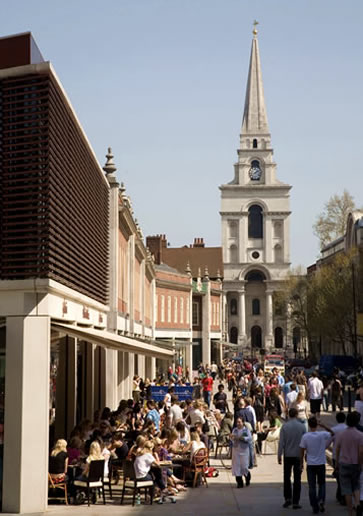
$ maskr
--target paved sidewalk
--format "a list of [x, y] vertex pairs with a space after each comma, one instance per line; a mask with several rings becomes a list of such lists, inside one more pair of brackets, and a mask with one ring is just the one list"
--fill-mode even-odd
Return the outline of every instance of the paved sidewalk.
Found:
[[[90, 507], [85, 506], [78, 506], [50, 505], [48, 512], [51, 516], [94, 516], [98, 515], [113, 516], [119, 516], [132, 514], [153, 516], [157, 515], [192, 516], [233, 516], [243, 514], [250, 516], [262, 516], [270, 513], [274, 515], [287, 515], [293, 513], [302, 516], [312, 513], [308, 500], [306, 477], [304, 473], [301, 502], [303, 509], [296, 511], [282, 508], [283, 499], [282, 480], [282, 466], [278, 465], [276, 455], [271, 454], [258, 458], [258, 467], [252, 470], [252, 481], [250, 486], [242, 489], [237, 489], [230, 469], [225, 469], [220, 461], [211, 461], [220, 468], [220, 477], [208, 479], [209, 487], [189, 488], [188, 492], [178, 495], [176, 504], [166, 503], [162, 505], [155, 504], [144, 506], [144, 505], [132, 507], [130, 498], [124, 505], [120, 506], [120, 485], [114, 488], [114, 500], [108, 500], [106, 507], [99, 503]], [[335, 502], [335, 481], [331, 476], [332, 470], [327, 466], [327, 496], [326, 513], [330, 516], [341, 515], [345, 513], [344, 508]], [[228, 467], [231, 462], [227, 460], [223, 463]]]

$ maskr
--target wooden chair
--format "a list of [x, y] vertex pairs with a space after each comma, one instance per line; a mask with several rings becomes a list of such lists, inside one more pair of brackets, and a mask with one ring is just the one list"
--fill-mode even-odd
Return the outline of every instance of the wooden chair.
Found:
[[185, 482], [185, 473], [192, 473], [193, 477], [193, 487], [196, 487], [197, 480], [200, 475], [203, 483], [208, 487], [208, 485], [205, 473], [205, 469], [208, 463], [209, 457], [208, 451], [205, 447], [196, 452], [193, 456], [192, 461], [190, 465], [185, 465], [183, 472], [183, 479]]
[[104, 460], [96, 460], [90, 462], [89, 472], [87, 480], [74, 480], [74, 486], [83, 488], [87, 490], [87, 494], [88, 506], [90, 505], [90, 490], [96, 488], [101, 489], [103, 498], [103, 503], [106, 504], [105, 496], [104, 483]]
[[[64, 500], [66, 504], [67, 505], [68, 505], [67, 484], [65, 479], [60, 482], [56, 482], [52, 477], [50, 473], [48, 473], [48, 495], [48, 499], [55, 500]], [[57, 489], [61, 490], [64, 494], [61, 496], [53, 496], [49, 493], [52, 489], [56, 494]]]
[[215, 455], [215, 459], [219, 458], [218, 457], [218, 450], [220, 450], [220, 459], [223, 449], [227, 449], [227, 458], [231, 458], [231, 452], [230, 441], [227, 435], [223, 434], [223, 435], [218, 434], [216, 440]]
[[132, 504], [134, 507], [137, 493], [144, 488], [145, 502], [146, 503], [147, 490], [149, 490], [151, 502], [152, 505], [153, 501], [154, 487], [154, 482], [151, 480], [147, 480], [141, 481], [136, 478], [133, 461], [125, 460], [123, 464], [123, 486], [121, 498], [121, 504], [123, 504], [124, 497], [126, 489], [133, 490], [133, 497]]

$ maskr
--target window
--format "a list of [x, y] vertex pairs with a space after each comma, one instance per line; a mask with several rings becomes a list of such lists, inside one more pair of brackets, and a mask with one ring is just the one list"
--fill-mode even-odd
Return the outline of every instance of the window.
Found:
[[252, 205], [248, 211], [248, 237], [251, 238], [259, 239], [263, 238], [263, 217], [262, 208], [257, 205]]
[[219, 326], [220, 326], [220, 306], [219, 301], [216, 306], [216, 319], [217, 317], [216, 325]]
[[171, 323], [171, 296], [168, 296], [167, 303], [167, 322]]
[[262, 346], [262, 331], [260, 326], [253, 326], [251, 329], [251, 344], [253, 348], [261, 348]]
[[293, 347], [294, 353], [297, 353], [301, 338], [301, 332], [299, 327], [294, 327], [293, 330]]
[[236, 344], [238, 343], [238, 329], [235, 327], [231, 327], [230, 332], [230, 342]]
[[182, 296], [180, 299], [180, 323], [184, 323], [184, 299]]
[[199, 326], [199, 303], [197, 302], [193, 302], [192, 305], [192, 322], [193, 326]]
[[165, 320], [165, 296], [163, 295], [160, 296], [161, 301], [160, 312], [161, 322], [164, 322]]
[[187, 298], [186, 303], [186, 321], [189, 326], [190, 323], [190, 302], [189, 298]]
[[275, 348], [282, 348], [283, 346], [283, 331], [281, 327], [276, 327], [274, 333], [274, 341]]
[[174, 323], [177, 323], [178, 321], [178, 298], [176, 297], [174, 297]]
[[246, 275], [245, 280], [249, 282], [262, 282], [267, 279], [266, 278], [265, 275], [261, 272], [257, 270], [252, 270]]
[[237, 315], [238, 311], [237, 299], [233, 298], [230, 302], [230, 314], [233, 315]]
[[258, 143], [257, 139], [253, 139], [253, 148], [257, 148], [258, 147]]
[[260, 300], [258, 299], [253, 299], [252, 302], [252, 315], [260, 315]]

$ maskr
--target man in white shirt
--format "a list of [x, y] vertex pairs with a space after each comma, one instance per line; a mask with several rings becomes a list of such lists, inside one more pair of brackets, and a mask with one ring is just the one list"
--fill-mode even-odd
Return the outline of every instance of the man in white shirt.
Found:
[[[324, 512], [325, 496], [326, 492], [325, 479], [326, 449], [332, 442], [333, 431], [327, 427], [320, 423], [318, 424], [316, 417], [312, 416], [308, 421], [310, 432], [303, 435], [300, 443], [301, 455], [301, 471], [303, 471], [305, 454], [306, 454], [307, 470], [307, 475], [309, 487], [309, 499], [315, 515], [320, 512]], [[317, 431], [318, 425], [328, 431]], [[316, 483], [318, 483], [318, 496], [316, 492]]]
[[[343, 431], [348, 428], [345, 422], [346, 418], [345, 414], [342, 412], [337, 412], [336, 419], [338, 424], [331, 428], [334, 433], [333, 440], [333, 463], [334, 469], [336, 462], [336, 439], [339, 434]], [[340, 484], [339, 475], [336, 475], [337, 485], [336, 498], [339, 503], [344, 503], [344, 497], [341, 493], [341, 489]]]
[[175, 395], [171, 395], [171, 407], [168, 413], [168, 424], [169, 428], [175, 427], [175, 426], [177, 422], [182, 420], [183, 418], [183, 413], [178, 403], [178, 399]]
[[291, 408], [292, 404], [296, 401], [297, 395], [298, 393], [296, 389], [296, 384], [297, 383], [293, 382], [290, 387], [290, 393], [289, 391], [286, 395], [286, 400], [287, 410]]
[[319, 418], [320, 414], [320, 409], [323, 397], [324, 386], [321, 380], [320, 380], [316, 371], [314, 371], [311, 378], [309, 380], [308, 386], [308, 390], [310, 402], [310, 409], [311, 413]]

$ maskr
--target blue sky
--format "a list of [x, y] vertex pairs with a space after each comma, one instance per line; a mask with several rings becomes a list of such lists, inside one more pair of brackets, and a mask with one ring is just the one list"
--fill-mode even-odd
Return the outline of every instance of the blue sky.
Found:
[[91, 0], [0, 0], [0, 35], [4, 35], [31, 30], [44, 57], [52, 62], [102, 165], [107, 146], [112, 145], [120, 181], [124, 182], [144, 234], [166, 233], [171, 246], [190, 244], [195, 237], [203, 237], [208, 245], [220, 245], [219, 185], [232, 179], [242, 117], [251, 41], [253, 19], [259, 20], [259, 40], [267, 110], [279, 179], [293, 185], [291, 196], [291, 260], [294, 265], [312, 263], [318, 255], [318, 241], [311, 231], [314, 219], [330, 196], [347, 188], [355, 197], [357, 205], [363, 205], [363, 180], [361, 151], [363, 136], [363, 34], [363, 2], [359, 0], [336, 1], [332, 0], [106, 0], [102, 2]]

